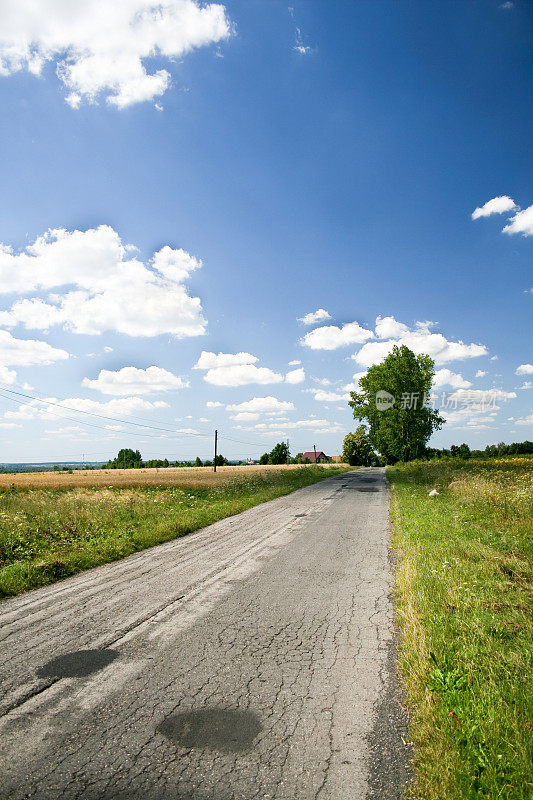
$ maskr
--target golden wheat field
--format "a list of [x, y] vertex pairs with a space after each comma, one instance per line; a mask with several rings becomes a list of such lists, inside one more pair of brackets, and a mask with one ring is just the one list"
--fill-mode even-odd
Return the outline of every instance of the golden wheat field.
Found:
[[[51, 489], [94, 488], [102, 487], [111, 488], [185, 486], [195, 488], [207, 488], [223, 484], [233, 479], [258, 474], [263, 474], [275, 470], [288, 470], [301, 468], [302, 464], [292, 465], [261, 465], [227, 466], [217, 467], [216, 474], [211, 467], [183, 467], [123, 469], [76, 470], [71, 473], [50, 471], [44, 472], [8, 473], [0, 475], [0, 491], [12, 488], [21, 489]], [[326, 468], [344, 466], [337, 463], [320, 465]]]

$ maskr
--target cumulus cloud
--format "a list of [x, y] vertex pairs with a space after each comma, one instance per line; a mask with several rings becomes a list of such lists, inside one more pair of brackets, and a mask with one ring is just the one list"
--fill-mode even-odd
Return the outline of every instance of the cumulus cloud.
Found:
[[207, 401], [206, 403], [206, 407], [211, 408], [218, 408], [223, 406], [223, 403], [218, 401]]
[[533, 427], [533, 410], [532, 412], [527, 415], [527, 416], [516, 419], [515, 424], [520, 425], [532, 425]]
[[299, 360], [293, 360], [289, 362], [289, 366], [296, 366], [301, 365], [301, 361]]
[[524, 236], [533, 236], [533, 204], [527, 208], [518, 212], [511, 218], [509, 223], [503, 228], [503, 232], [509, 234], [515, 234], [520, 233]]
[[7, 366], [29, 366], [37, 364], [45, 365], [49, 365], [62, 360], [69, 359], [69, 354], [64, 350], [55, 348], [45, 342], [31, 339], [27, 340], [18, 339], [12, 336], [10, 332], [4, 330], [0, 330], [0, 365]]
[[95, 103], [102, 97], [112, 106], [123, 108], [161, 96], [171, 85], [171, 76], [167, 68], [149, 70], [148, 60], [155, 58], [160, 62], [175, 62], [193, 49], [219, 42], [230, 37], [231, 28], [224, 6], [216, 3], [201, 4], [195, 0], [167, 0], [163, 3], [155, 3], [150, 0], [121, 0], [117, 2], [104, 2], [100, 0], [66, 3], [61, 0], [5, 0], [0, 6], [0, 75], [8, 76], [21, 70], [40, 76], [46, 63], [55, 62], [57, 76], [67, 91], [66, 100], [74, 109], [84, 102]]
[[406, 333], [402, 333], [399, 337], [377, 342], [367, 342], [360, 351], [352, 356], [358, 363], [367, 368], [382, 361], [392, 350], [394, 346], [405, 345], [417, 354], [429, 354], [438, 365], [451, 361], [476, 357], [488, 354], [486, 346], [477, 344], [466, 344], [461, 341], [454, 342], [446, 339], [442, 334], [431, 332], [430, 327], [433, 323], [417, 323], [416, 328]]
[[58, 419], [70, 416], [74, 411], [87, 412], [107, 416], [121, 417], [131, 415], [139, 411], [149, 411], [169, 407], [167, 403], [163, 401], [150, 402], [138, 397], [130, 397], [115, 399], [105, 402], [101, 402], [83, 398], [68, 398], [64, 400], [59, 400], [54, 397], [45, 398], [45, 403], [50, 403], [51, 405], [44, 404], [37, 400], [32, 400], [25, 404], [21, 404], [17, 410], [5, 412], [4, 417], [8, 419], [20, 419], [24, 420], [41, 419]]
[[15, 371], [11, 370], [4, 366], [0, 365], [0, 383], [12, 385], [16, 382], [17, 375]]
[[108, 395], [123, 396], [135, 394], [147, 394], [181, 389], [188, 387], [188, 383], [181, 378], [166, 370], [152, 365], [146, 369], [141, 369], [130, 366], [117, 371], [101, 370], [97, 378], [93, 380], [86, 378], [82, 380], [82, 385]]
[[374, 336], [373, 332], [364, 328], [355, 322], [345, 324], [339, 327], [332, 325], [319, 327], [308, 333], [300, 340], [301, 344], [314, 350], [333, 350], [340, 347], [356, 343], [361, 343]]
[[183, 282], [193, 271], [201, 267], [201, 262], [181, 249], [174, 250], [166, 246], [154, 254], [153, 259], [145, 264], [135, 256], [133, 246], [123, 244], [117, 232], [106, 224], [84, 231], [50, 230], [20, 253], [14, 253], [10, 247], [0, 245], [0, 292], [24, 294], [63, 289], [63, 293], [50, 293], [45, 301], [36, 297], [17, 300], [9, 311], [0, 312], [0, 324], [10, 327], [21, 324], [30, 329], [47, 330], [56, 324], [77, 334], [99, 334], [105, 331], [115, 331], [131, 336], [154, 336], [166, 333], [179, 338], [202, 335], [207, 327], [199, 298], [190, 296]]
[[291, 401], [282, 401], [272, 396], [255, 397], [250, 400], [242, 402], [237, 404], [227, 405], [226, 409], [231, 412], [246, 412], [264, 414], [283, 414], [296, 408]]
[[297, 322], [298, 321], [302, 323], [307, 325], [314, 324], [318, 322], [324, 321], [331, 318], [331, 315], [324, 309], [320, 308], [313, 312], [306, 313], [302, 318], [298, 318]]
[[271, 384], [283, 381], [283, 375], [275, 372], [268, 368], [255, 366], [258, 358], [248, 353], [242, 352], [235, 354], [215, 353], [203, 351], [194, 369], [207, 370], [203, 380], [213, 385], [235, 387], [253, 384]]
[[384, 317], [378, 316], [376, 319], [375, 333], [379, 339], [398, 338], [403, 335], [409, 333], [409, 326], [397, 321], [394, 317], [390, 316]]
[[328, 391], [321, 389], [311, 389], [307, 390], [314, 395], [314, 399], [319, 402], [328, 403], [346, 401], [350, 400], [349, 390], [345, 391], [341, 393], [333, 391]]
[[285, 379], [287, 383], [294, 384], [298, 384], [304, 382], [306, 377], [304, 368], [300, 367], [291, 371], [287, 373]]
[[454, 388], [468, 388], [473, 384], [464, 378], [461, 374], [453, 372], [447, 368], [442, 368], [444, 369], [436, 370], [433, 382], [433, 388], [440, 388], [444, 386], [450, 386]]
[[205, 381], [213, 385], [232, 387], [236, 387], [254, 384], [267, 384], [278, 383], [283, 380], [283, 376], [267, 368], [248, 364], [214, 368], [207, 371], [204, 377]]
[[482, 378], [486, 376], [487, 374], [487, 372], [482, 370], [478, 370], [475, 375], [476, 378]]
[[533, 374], [533, 365], [531, 364], [522, 364], [517, 367], [517, 368], [515, 372], [516, 375], [526, 375]]
[[508, 196], [499, 196], [490, 200], [480, 207], [477, 207], [471, 215], [473, 220], [484, 217], [487, 217], [494, 214], [499, 214], [507, 212], [517, 207], [513, 199]]
[[259, 359], [255, 356], [249, 353], [241, 352], [234, 354], [228, 354], [220, 352], [217, 354], [207, 351], [202, 351], [200, 356], [193, 368], [196, 369], [206, 370], [223, 367], [232, 366], [238, 366], [252, 364], [256, 363]]

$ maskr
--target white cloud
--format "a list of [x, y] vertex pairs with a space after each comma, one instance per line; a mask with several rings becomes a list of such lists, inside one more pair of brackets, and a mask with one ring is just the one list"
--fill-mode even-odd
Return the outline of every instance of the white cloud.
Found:
[[379, 339], [398, 338], [405, 334], [409, 333], [409, 327], [406, 325], [395, 320], [394, 316], [383, 317], [378, 316], [376, 319], [375, 333]]
[[254, 421], [259, 419], [260, 413], [255, 413], [243, 411], [244, 412], [239, 412], [231, 416], [231, 419], [238, 421]]
[[269, 384], [283, 382], [283, 376], [267, 368], [254, 366], [259, 359], [250, 353], [242, 352], [235, 354], [217, 353], [203, 351], [194, 369], [202, 369], [207, 371], [203, 379], [212, 385], [237, 387], [252, 384]]
[[291, 360], [288, 365], [291, 366], [296, 366], [301, 365], [302, 362], [299, 360]]
[[337, 423], [332, 423], [328, 420], [324, 419], [304, 419], [295, 421], [281, 420], [276, 420], [270, 423], [260, 423], [254, 427], [259, 430], [269, 430], [281, 428], [287, 430], [309, 429], [321, 433], [337, 432], [343, 428]]
[[444, 386], [450, 386], [454, 388], [468, 388], [473, 384], [464, 378], [461, 374], [453, 372], [446, 368], [435, 371], [433, 386], [435, 388], [440, 388]]
[[528, 390], [533, 388], [533, 381], [526, 381], [519, 389]]
[[371, 331], [364, 328], [355, 322], [345, 324], [340, 327], [331, 325], [319, 327], [308, 333], [299, 341], [302, 345], [315, 350], [333, 350], [346, 345], [364, 342], [375, 335]]
[[493, 214], [500, 214], [509, 211], [517, 207], [513, 199], [508, 196], [499, 196], [490, 200], [480, 207], [477, 207], [471, 215], [473, 220], [483, 217], [487, 217]]
[[533, 365], [528, 363], [529, 364], [522, 364], [518, 366], [515, 372], [516, 375], [526, 375], [533, 374]]
[[300, 28], [296, 26], [295, 40], [295, 44], [293, 47], [294, 50], [302, 55], [308, 55], [311, 51], [311, 47], [304, 45]]
[[0, 383], [12, 385], [16, 382], [17, 375], [14, 370], [9, 370], [7, 367], [0, 365]]
[[341, 393], [319, 389], [311, 389], [307, 391], [309, 391], [313, 394], [316, 401], [326, 403], [346, 401], [350, 400], [349, 392], [345, 392]]
[[226, 410], [236, 412], [243, 412], [277, 414], [282, 414], [295, 408], [294, 404], [289, 401], [282, 401], [272, 396], [255, 397], [248, 401], [245, 401], [237, 404], [227, 405]]
[[515, 424], [520, 425], [533, 425], [533, 411], [525, 417], [519, 418], [516, 420]]
[[285, 379], [287, 383], [294, 384], [298, 384], [304, 382], [306, 377], [305, 375], [305, 371], [303, 367], [292, 370], [287, 373]]
[[193, 369], [207, 370], [221, 367], [247, 365], [256, 363], [259, 359], [255, 356], [249, 353], [241, 352], [234, 354], [228, 354], [220, 352], [217, 354], [207, 351], [203, 351]]
[[487, 374], [487, 372], [482, 370], [478, 370], [475, 375], [476, 378], [482, 378], [486, 376]]
[[204, 377], [205, 381], [213, 385], [235, 387], [253, 384], [259, 384], [263, 385], [282, 382], [284, 380], [282, 375], [264, 367], [257, 367], [251, 364], [220, 367], [208, 370]]
[[181, 378], [166, 370], [152, 365], [146, 369], [141, 369], [130, 366], [117, 371], [101, 370], [97, 378], [93, 380], [86, 378], [82, 380], [82, 385], [108, 395], [123, 396], [135, 394], [147, 394], [180, 389], [188, 387], [188, 383]]
[[69, 358], [69, 354], [64, 350], [55, 348], [45, 342], [37, 340], [24, 340], [15, 338], [8, 331], [0, 330], [0, 364], [4, 366], [29, 366], [37, 364], [46, 365]]
[[206, 403], [206, 407], [211, 408], [215, 408], [222, 407], [224, 403], [217, 401], [207, 401]]
[[11, 429], [20, 428], [23, 426], [21, 425], [16, 423], [0, 422], [0, 428], [5, 429]]
[[394, 346], [405, 345], [417, 354], [429, 354], [438, 365], [451, 361], [464, 359], [487, 355], [488, 351], [484, 345], [474, 344], [466, 344], [461, 341], [455, 342], [447, 340], [442, 334], [430, 332], [429, 323], [417, 323], [416, 329], [400, 336], [400, 338], [376, 342], [369, 342], [364, 345], [359, 352], [352, 356], [358, 363], [367, 368], [382, 361], [386, 356], [390, 354]]
[[140, 411], [149, 411], [169, 407], [167, 403], [163, 401], [150, 402], [138, 397], [131, 397], [115, 399], [105, 402], [100, 402], [83, 398], [68, 398], [61, 401], [54, 397], [45, 398], [45, 402], [55, 405], [47, 405], [35, 400], [20, 405], [16, 411], [7, 411], [4, 416], [8, 419], [21, 419], [25, 420], [38, 419], [57, 419], [70, 416], [74, 411], [87, 412], [107, 416], [121, 417], [130, 415]]
[[520, 233], [524, 236], [533, 236], [533, 204], [527, 208], [518, 212], [511, 218], [510, 223], [503, 228], [503, 232], [509, 234], [515, 234]]
[[66, 101], [75, 109], [83, 102], [96, 103], [103, 96], [110, 105], [120, 108], [159, 97], [170, 87], [171, 74], [163, 68], [147, 72], [147, 60], [151, 58], [175, 62], [194, 49], [227, 39], [232, 31], [223, 5], [214, 3], [204, 5], [194, 0], [167, 0], [159, 5], [149, 0], [121, 0], [117, 2], [103, 2], [95, 0], [68, 3], [61, 0], [4, 0], [0, 7], [0, 75], [7, 76], [22, 70], [39, 76], [47, 62], [55, 62], [57, 75], [67, 91]]
[[324, 309], [320, 308], [313, 312], [306, 313], [302, 318], [298, 318], [297, 322], [298, 321], [302, 323], [307, 325], [314, 324], [318, 322], [324, 321], [331, 318], [331, 315]]
[[168, 332], [179, 338], [202, 335], [206, 327], [199, 298], [190, 296], [182, 282], [192, 272], [201, 267], [201, 262], [182, 250], [172, 250], [166, 247], [155, 253], [152, 261], [145, 264], [132, 253], [136, 248], [123, 244], [118, 234], [110, 226], [103, 225], [84, 231], [50, 230], [17, 255], [8, 247], [0, 245], [0, 293], [26, 293], [64, 287], [64, 294], [50, 294], [46, 301], [36, 297], [17, 301], [8, 312], [0, 312], [0, 324], [11, 326], [22, 324], [27, 328], [45, 330], [54, 325], [61, 325], [66, 329], [78, 334], [99, 334], [110, 329], [131, 336], [154, 336]]

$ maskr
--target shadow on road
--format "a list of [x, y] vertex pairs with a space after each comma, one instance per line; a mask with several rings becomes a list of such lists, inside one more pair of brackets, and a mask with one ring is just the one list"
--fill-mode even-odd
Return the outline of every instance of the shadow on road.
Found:
[[156, 731], [180, 746], [186, 748], [203, 748], [227, 752], [241, 752], [251, 749], [253, 741], [262, 729], [259, 719], [255, 713], [249, 711], [231, 710], [220, 708], [208, 708], [195, 711], [172, 714], [156, 727]]
[[119, 654], [116, 650], [105, 649], [103, 650], [81, 650], [68, 653], [51, 660], [39, 668], [36, 672], [37, 676], [41, 678], [57, 678], [84, 677], [97, 671], [103, 668], [112, 662]]

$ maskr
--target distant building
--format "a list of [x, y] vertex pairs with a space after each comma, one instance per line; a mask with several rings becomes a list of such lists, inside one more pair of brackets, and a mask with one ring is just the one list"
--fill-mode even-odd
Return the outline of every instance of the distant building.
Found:
[[330, 460], [333, 462], [337, 463], [341, 463], [342, 461], [342, 456], [340, 455], [336, 455], [338, 456], [332, 456]]
[[307, 459], [312, 463], [327, 463], [333, 460], [322, 451], [316, 451], [316, 456], [314, 451], [303, 452], [302, 459], [304, 463]]

